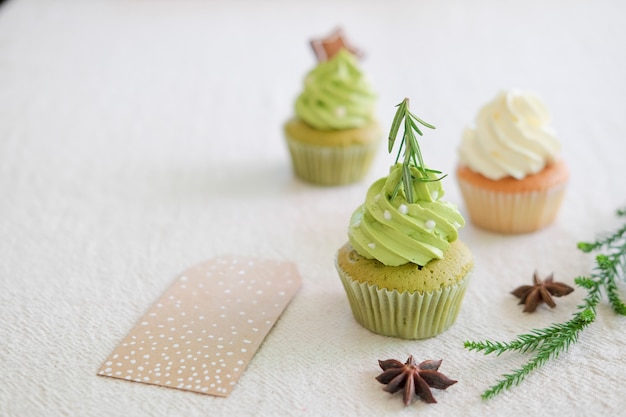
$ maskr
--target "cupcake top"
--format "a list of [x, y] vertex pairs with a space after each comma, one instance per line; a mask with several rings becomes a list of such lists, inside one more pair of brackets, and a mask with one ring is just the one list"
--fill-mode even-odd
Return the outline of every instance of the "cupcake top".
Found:
[[424, 266], [419, 266], [411, 262], [396, 266], [385, 266], [374, 259], [367, 259], [358, 255], [352, 246], [348, 243], [341, 247], [337, 254], [337, 262], [340, 267], [352, 280], [373, 285], [391, 291], [395, 290], [401, 293], [406, 291], [412, 293], [417, 291], [422, 292], [439, 290], [456, 284], [466, 277], [473, 266], [473, 260], [470, 250], [459, 240], [450, 243], [450, 248], [446, 251], [445, 258], [433, 260]]
[[458, 151], [460, 163], [492, 180], [497, 180], [508, 177], [519, 179], [538, 172], [548, 165], [554, 163], [560, 150], [560, 145], [549, 125], [550, 115], [544, 103], [534, 94], [515, 90], [500, 92], [493, 100], [482, 107], [476, 118], [476, 128], [465, 128]]
[[320, 61], [316, 67], [307, 74], [304, 81], [304, 89], [297, 99], [295, 105], [295, 112], [297, 116], [313, 128], [320, 130], [343, 130], [363, 127], [374, 121], [376, 96], [368, 80], [359, 67], [357, 57], [343, 44], [335, 47], [331, 54], [321, 56], [317, 54]]
[[387, 266], [398, 266], [411, 262], [422, 266], [434, 259], [442, 259], [451, 242], [455, 241], [458, 236], [457, 229], [464, 225], [465, 221], [454, 205], [441, 199], [444, 195], [439, 176], [440, 172], [426, 168], [421, 155], [414, 131], [421, 135], [417, 123], [430, 128], [435, 128], [410, 113], [407, 98], [399, 106], [390, 133], [389, 151], [391, 151], [400, 125], [404, 123], [405, 128], [398, 159], [404, 146], [404, 161], [393, 165], [388, 176], [377, 180], [368, 190], [365, 201], [352, 215], [348, 232], [349, 241], [358, 254], [368, 259], [375, 259]]

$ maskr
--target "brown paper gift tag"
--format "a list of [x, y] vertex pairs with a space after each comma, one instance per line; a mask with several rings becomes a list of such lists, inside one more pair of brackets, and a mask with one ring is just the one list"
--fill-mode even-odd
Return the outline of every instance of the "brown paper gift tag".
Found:
[[99, 370], [98, 375], [220, 396], [227, 396], [269, 331], [301, 285], [301, 280], [294, 263], [236, 257], [219, 257], [184, 271], [157, 301], [106, 360]]

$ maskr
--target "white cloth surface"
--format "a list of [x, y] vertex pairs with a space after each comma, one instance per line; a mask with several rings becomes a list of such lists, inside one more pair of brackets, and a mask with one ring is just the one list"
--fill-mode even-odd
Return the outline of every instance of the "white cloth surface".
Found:
[[[8, 0], [0, 9], [0, 416], [247, 416], [352, 416], [465, 415], [470, 416], [625, 415], [626, 318], [616, 316], [603, 301], [596, 321], [565, 354], [529, 376], [525, 382], [490, 401], [482, 401], [479, 394], [527, 358], [521, 355], [486, 356], [463, 349], [464, 340], [510, 340], [517, 334], [571, 318], [585, 291], [578, 289], [555, 307], [524, 315], [510, 291], [530, 282], [534, 270], [570, 284], [593, 269], [593, 256], [580, 254], [575, 244], [619, 226], [614, 210], [626, 203], [626, 76], [626, 3], [618, 1], [359, 1], [132, 1]], [[385, 174], [392, 161], [384, 143], [366, 180], [353, 185], [329, 188], [311, 186], [293, 177], [281, 129], [302, 86], [302, 78], [316, 63], [307, 41], [342, 25], [351, 41], [367, 53], [362, 65], [379, 94], [379, 115], [384, 127], [389, 125], [396, 103], [409, 96], [413, 111], [438, 127], [420, 141], [427, 163], [450, 174], [444, 181], [446, 196], [466, 214], [453, 173], [462, 129], [473, 122], [477, 110], [501, 89], [518, 88], [537, 92], [547, 104], [572, 173], [568, 191], [556, 224], [542, 231], [520, 236], [501, 236], [476, 229], [469, 222], [460, 235], [476, 257], [473, 278], [456, 324], [441, 336], [423, 341], [406, 341], [374, 335], [355, 323], [333, 264], [334, 253], [345, 241], [349, 215], [362, 202], [369, 183]], [[223, 253], [296, 262], [304, 284], [258, 351], [229, 398], [220, 398], [96, 376], [99, 365], [182, 270]], [[459, 382], [445, 391], [433, 390], [438, 403], [430, 406], [419, 400], [405, 409], [400, 398], [384, 392], [376, 379], [379, 359], [405, 359], [411, 353], [418, 359], [443, 359], [441, 371]]]

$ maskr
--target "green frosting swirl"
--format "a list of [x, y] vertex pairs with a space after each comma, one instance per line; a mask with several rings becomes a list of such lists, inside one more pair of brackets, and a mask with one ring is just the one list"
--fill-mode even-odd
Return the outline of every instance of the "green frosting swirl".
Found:
[[373, 121], [374, 109], [376, 97], [368, 81], [358, 67], [356, 57], [343, 48], [330, 60], [321, 62], [305, 77], [304, 90], [297, 99], [295, 105], [296, 115], [311, 126], [319, 130], [342, 130], [362, 127]]
[[[412, 262], [419, 265], [424, 265], [433, 259], [442, 259], [444, 253], [458, 236], [457, 230], [466, 223], [454, 204], [440, 200], [444, 193], [440, 181], [413, 181], [413, 190], [416, 203], [408, 203], [402, 188], [393, 199], [394, 191], [400, 182], [403, 168], [402, 164], [397, 164], [391, 167], [389, 175], [376, 181], [368, 190], [365, 203], [353, 213], [348, 232], [349, 240], [354, 249], [362, 256], [369, 259], [375, 259], [388, 266], [397, 266]], [[414, 178], [425, 177], [417, 168], [411, 167]]]

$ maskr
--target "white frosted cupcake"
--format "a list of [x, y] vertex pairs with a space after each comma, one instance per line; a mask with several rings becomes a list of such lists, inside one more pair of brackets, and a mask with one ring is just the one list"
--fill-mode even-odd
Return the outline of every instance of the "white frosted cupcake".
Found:
[[549, 125], [550, 117], [547, 108], [535, 94], [513, 90], [500, 93], [480, 110], [476, 118], [476, 126], [465, 130], [458, 150], [459, 162], [457, 169], [457, 178], [471, 221], [478, 227], [501, 233], [527, 233], [546, 227], [554, 221], [563, 199], [569, 174], [567, 166], [559, 157], [560, 145]]

